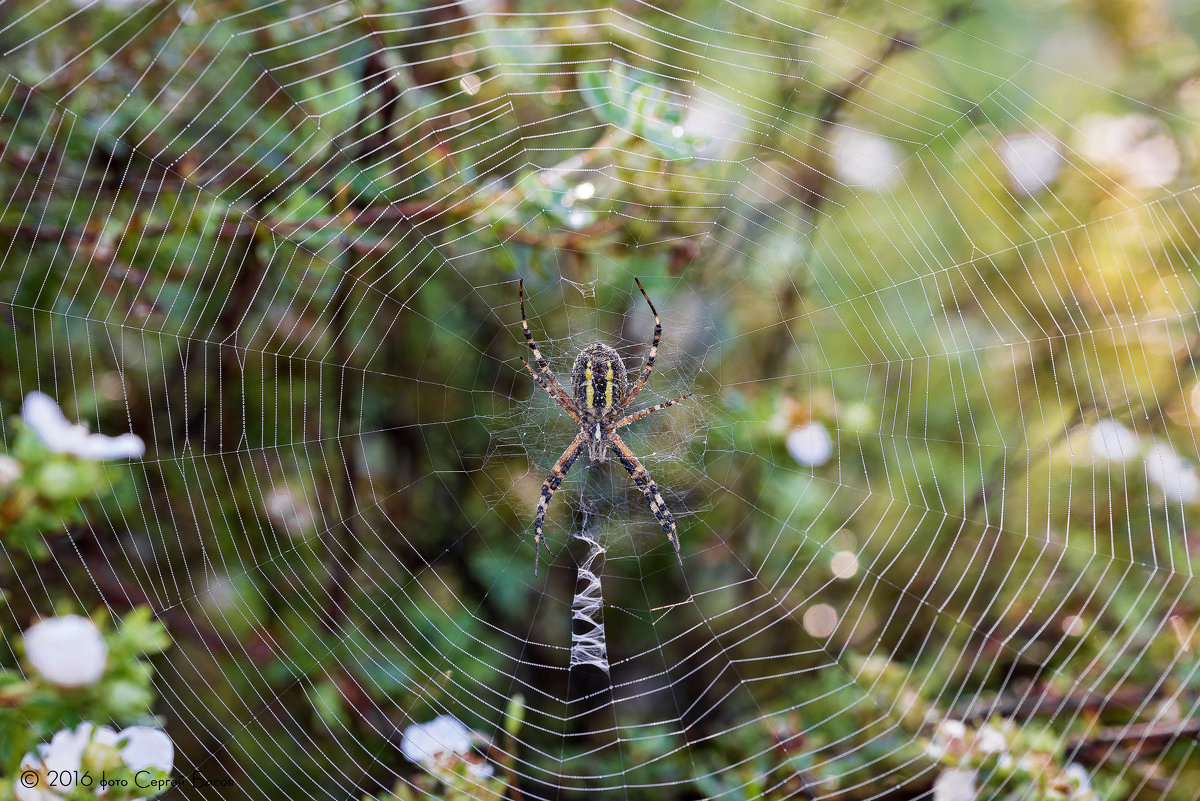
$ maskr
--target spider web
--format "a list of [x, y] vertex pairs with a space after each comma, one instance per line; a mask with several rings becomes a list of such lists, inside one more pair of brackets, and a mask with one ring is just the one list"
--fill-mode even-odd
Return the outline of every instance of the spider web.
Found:
[[[531, 3], [277, 2], [9, 2], [0, 116], [3, 131], [3, 416], [27, 390], [43, 388], [110, 433], [133, 428], [153, 446], [130, 471], [138, 503], [88, 529], [33, 574], [14, 576], [14, 625], [65, 595], [114, 609], [149, 603], [176, 641], [156, 680], [180, 772], [232, 777], [247, 798], [440, 793], [399, 751], [405, 727], [452, 714], [480, 734], [494, 777], [476, 784], [476, 797], [698, 797], [867, 797], [928, 791], [939, 770], [920, 745], [940, 718], [1018, 717], [1129, 797], [1190, 797], [1173, 780], [1196, 752], [1190, 741], [1170, 751], [1142, 728], [1197, 718], [1190, 512], [1195, 499], [1196, 185], [1185, 159], [1198, 92], [1188, 83], [1173, 98], [1131, 96], [1108, 40], [1063, 9], [987, 10], [942, 3], [794, 7], [781, 3], [553, 8]], [[531, 524], [541, 482], [577, 429], [523, 370], [516, 279], [524, 276], [532, 331], [561, 380], [586, 343], [610, 342], [637, 376], [652, 324], [632, 277], [639, 275], [664, 319], [662, 353], [638, 405], [695, 395], [630, 427], [627, 437], [679, 522], [684, 569], [621, 465], [578, 462], [552, 502], [546, 533], [560, 556], [534, 580]], [[586, 73], [678, 112], [688, 157], [645, 147], [653, 114], [584, 92]], [[606, 673], [572, 657], [581, 563], [595, 565]], [[832, 436], [828, 459], [789, 436], [815, 421]], [[1148, 30], [1184, 24], [1160, 8]]]

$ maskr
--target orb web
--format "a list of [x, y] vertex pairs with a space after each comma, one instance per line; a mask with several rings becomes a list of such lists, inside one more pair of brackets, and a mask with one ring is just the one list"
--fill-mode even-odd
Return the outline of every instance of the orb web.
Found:
[[[98, 521], [13, 592], [45, 606], [59, 560], [83, 559], [89, 580], [71, 590], [116, 610], [149, 603], [176, 643], [156, 680], [181, 770], [233, 776], [247, 797], [433, 796], [432, 771], [401, 753], [408, 727], [452, 715], [477, 734], [466, 782], [479, 797], [868, 797], [928, 791], [940, 770], [924, 743], [941, 719], [1011, 719], [1050, 738], [1106, 787], [1164, 798], [1195, 747], [1161, 748], [1161, 731], [1196, 719], [1195, 595], [1188, 516], [1196, 499], [1196, 189], [1188, 150], [1195, 86], [1170, 99], [1137, 96], [1121, 83], [1100, 35], [1074, 29], [1069, 9], [1043, 9], [1024, 21], [965, 4], [701, 4], [693, 15], [640, 3], [554, 8], [537, 3], [262, 2], [16, 2], [2, 29], [3, 208], [4, 409], [35, 386], [68, 398], [105, 428], [129, 424], [153, 446], [129, 471], [139, 501], [120, 517]], [[546, 534], [558, 557], [534, 579], [532, 521], [542, 481], [578, 429], [524, 370], [517, 281], [524, 278], [531, 331], [561, 381], [586, 343], [610, 342], [636, 377], [652, 333], [637, 275], [663, 317], [662, 352], [639, 405], [694, 395], [629, 427], [627, 438], [679, 523], [683, 566], [620, 463], [579, 460], [553, 499]]]

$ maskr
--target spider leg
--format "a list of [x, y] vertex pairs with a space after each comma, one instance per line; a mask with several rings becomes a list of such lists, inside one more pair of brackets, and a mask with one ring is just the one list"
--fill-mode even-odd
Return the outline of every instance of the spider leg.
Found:
[[658, 487], [642, 464], [618, 435], [613, 430], [609, 435], [611, 446], [630, 475], [645, 497], [653, 513], [673, 546], [681, 567], [683, 566], [677, 529], [673, 516], [666, 506]]
[[655, 308], [641, 284], [639, 279], [635, 278], [638, 287], [653, 313], [655, 325], [652, 340], [641, 375], [626, 397], [623, 402], [622, 409], [629, 407], [649, 378], [651, 374], [661, 338], [662, 328], [660, 320]]
[[582, 424], [573, 404], [563, 396], [559, 395], [540, 375], [535, 372], [526, 360], [522, 358], [522, 362], [538, 384], [549, 393], [552, 398], [561, 407], [578, 423]]
[[569, 396], [559, 382], [538, 348], [528, 324], [525, 312], [523, 294], [523, 278], [519, 285], [520, 306], [523, 330], [527, 345], [531, 349], [541, 371], [557, 394], [556, 398], [561, 406], [574, 408]]
[[625, 426], [648, 415], [676, 404], [691, 397], [693, 393], [689, 393], [680, 397], [639, 411], [623, 418], [613, 425], [614, 430]]
[[535, 519], [535, 577], [537, 577], [541, 548], [545, 547], [550, 556], [556, 556], [546, 543], [542, 530], [548, 506], [552, 497], [576, 459], [585, 440], [585, 434], [581, 431], [551, 469], [542, 486]]

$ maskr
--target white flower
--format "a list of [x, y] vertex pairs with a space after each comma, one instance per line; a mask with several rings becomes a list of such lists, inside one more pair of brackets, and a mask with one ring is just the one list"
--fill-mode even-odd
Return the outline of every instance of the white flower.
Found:
[[583, 209], [571, 209], [567, 215], [567, 224], [574, 229], [579, 229], [587, 226], [595, 219], [595, 215], [591, 212]]
[[1085, 791], [1090, 789], [1090, 775], [1086, 768], [1077, 763], [1071, 763], [1064, 769], [1063, 773], [1064, 777], [1073, 782], [1077, 790]]
[[1023, 134], [1006, 138], [1000, 148], [1000, 156], [1008, 175], [1009, 185], [1015, 195], [1033, 195], [1051, 184], [1061, 169], [1063, 160], [1058, 142], [1045, 135], [1037, 134]]
[[273, 488], [264, 500], [264, 509], [269, 519], [278, 526], [293, 534], [301, 533], [314, 525], [314, 516], [305, 496], [294, 491], [288, 485], [282, 485]]
[[974, 740], [974, 747], [980, 754], [1002, 754], [1008, 750], [1008, 742], [1003, 733], [989, 725], [985, 725], [976, 732]]
[[143, 726], [134, 726], [121, 731], [117, 739], [125, 742], [120, 755], [128, 768], [134, 772], [155, 768], [170, 773], [173, 766], [173, 743], [167, 734], [159, 729]]
[[1081, 123], [1080, 149], [1085, 157], [1111, 172], [1115, 177], [1132, 187], [1146, 189], [1164, 186], [1174, 180], [1181, 168], [1181, 158], [1177, 145], [1163, 124], [1157, 120], [1141, 114], [1118, 116], [1099, 114], [1087, 118]]
[[19, 801], [61, 801], [73, 789], [75, 775], [81, 770], [85, 755], [92, 746], [115, 748], [121, 743], [119, 754], [126, 766], [133, 771], [157, 768], [169, 773], [173, 766], [173, 747], [168, 736], [160, 730], [142, 726], [131, 727], [119, 733], [106, 726], [96, 726], [90, 722], [83, 722], [73, 731], [68, 729], [57, 732], [49, 743], [40, 744], [35, 753], [27, 753], [21, 763], [21, 771], [35, 771], [40, 775], [34, 787], [27, 787], [20, 780], [14, 783], [15, 798]]
[[442, 715], [425, 724], [414, 724], [407, 727], [402, 735], [401, 752], [406, 759], [428, 768], [440, 763], [452, 762], [470, 752], [472, 740], [470, 730], [456, 718], [448, 715]]
[[[42, 775], [38, 777], [37, 785], [33, 787], [28, 787], [18, 780], [13, 781], [14, 798], [18, 801], [62, 801], [64, 796], [55, 792], [59, 785], [50, 785], [46, 776]], [[20, 765], [20, 770], [22, 774], [28, 771], [33, 771], [37, 772], [40, 767], [40, 763], [34, 755], [30, 753], [25, 756]], [[64, 795], [68, 788], [62, 788]], [[59, 774], [55, 774], [56, 781]]]
[[1119, 422], [1109, 419], [1099, 421], [1090, 428], [1088, 435], [1088, 444], [1093, 457], [1099, 460], [1123, 463], [1127, 462], [1136, 456], [1139, 446], [1139, 440], [1134, 432]]
[[833, 444], [830, 436], [822, 424], [814, 421], [793, 430], [789, 435], [786, 443], [788, 451], [799, 464], [810, 467], [822, 465], [831, 457], [833, 450]]
[[687, 113], [681, 124], [673, 132], [677, 137], [687, 133], [704, 140], [698, 148], [700, 154], [707, 157], [718, 157], [744, 139], [747, 123], [746, 112], [740, 104], [708, 88], [702, 88], [690, 99]]
[[57, 403], [46, 394], [34, 391], [26, 396], [21, 413], [24, 423], [40, 437], [43, 442], [51, 451], [73, 455], [86, 459], [103, 460], [143, 457], [145, 451], [144, 443], [138, 436], [129, 433], [114, 437], [90, 433], [85, 425], [69, 423]]
[[900, 167], [902, 155], [898, 147], [890, 141], [880, 136], [857, 129], [841, 127], [832, 135], [831, 150], [834, 172], [838, 180], [848, 186], [856, 186], [876, 190], [885, 190], [894, 185], [901, 177]]
[[944, 770], [940, 773], [933, 786], [933, 801], [975, 801], [977, 797], [975, 781], [976, 775], [975, 770], [954, 768]]
[[70, 687], [90, 685], [100, 679], [106, 668], [107, 647], [101, 633], [90, 619], [76, 614], [42, 620], [24, 632], [23, 636], [27, 660], [46, 681], [59, 686]]
[[965, 748], [967, 731], [966, 727], [961, 721], [946, 719], [939, 723], [926, 750], [932, 758], [937, 759], [948, 754], [959, 756], [964, 752]]
[[68, 793], [74, 785], [74, 774], [80, 769], [83, 755], [93, 732], [94, 725], [85, 721], [75, 731], [63, 730], [55, 734], [49, 743], [38, 746], [37, 754], [27, 753], [21, 763], [21, 771], [36, 771], [41, 775], [33, 788], [25, 787], [23, 782], [18, 781], [14, 783], [15, 796], [20, 801], [57, 801]]
[[1167, 500], [1189, 502], [1200, 496], [1200, 478], [1197, 474], [1196, 469], [1180, 456], [1166, 443], [1157, 443], [1148, 450], [1145, 456], [1145, 467], [1147, 479], [1161, 488]]
[[215, 612], [232, 612], [238, 609], [241, 599], [241, 594], [237, 586], [228, 574], [222, 573], [215, 573], [206, 577], [203, 590], [198, 594], [198, 599], [201, 604]]
[[8, 455], [0, 454], [0, 489], [9, 485], [21, 477], [22, 471], [20, 463], [14, 458]]

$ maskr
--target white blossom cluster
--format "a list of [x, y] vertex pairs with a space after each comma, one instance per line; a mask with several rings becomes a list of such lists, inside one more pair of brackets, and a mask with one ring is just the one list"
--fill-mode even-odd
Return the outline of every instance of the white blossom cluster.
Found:
[[786, 442], [787, 448], [792, 457], [801, 465], [808, 467], [820, 466], [825, 463], [831, 458], [833, 451], [833, 441], [827, 430], [820, 422], [813, 421], [792, 430], [789, 434]]
[[34, 432], [50, 451], [92, 460], [110, 460], [142, 457], [146, 451], [142, 439], [131, 432], [114, 437], [90, 433], [86, 425], [69, 422], [56, 402], [46, 394], [34, 391], [28, 394], [24, 400], [21, 416], [26, 426]]
[[[15, 782], [14, 789], [17, 801], [61, 801], [76, 790], [75, 783], [85, 769], [86, 758], [95, 757], [96, 761], [107, 764], [105, 757], [115, 753], [127, 768], [134, 772], [155, 768], [170, 773], [173, 763], [173, 746], [169, 737], [159, 729], [145, 726], [133, 726], [118, 732], [111, 728], [85, 721], [73, 730], [65, 729], [24, 757], [21, 764], [22, 772], [31, 771], [37, 774], [37, 781]], [[40, 621], [23, 632], [25, 657], [36, 674], [46, 682], [63, 688], [75, 688], [94, 684], [102, 678], [107, 666], [108, 649], [100, 631], [90, 619], [77, 615], [65, 615]], [[101, 796], [103, 788], [94, 783], [88, 789]]]
[[1165, 499], [1172, 502], [1190, 502], [1200, 499], [1200, 474], [1195, 466], [1168, 444], [1164, 442], [1156, 442], [1143, 450], [1143, 442], [1135, 432], [1119, 422], [1109, 419], [1103, 419], [1090, 426], [1087, 433], [1088, 450], [1095, 461], [1116, 464], [1126, 464], [1142, 456], [1147, 481], [1160, 489]]
[[1052, 137], [1043, 133], [1022, 133], [1006, 137], [997, 149], [1006, 172], [1009, 186], [1013, 194], [1020, 196], [1031, 196], [1049, 187], [1061, 170], [1064, 160], [1060, 143]]
[[831, 153], [834, 173], [838, 181], [847, 186], [863, 188], [872, 191], [885, 191], [895, 186], [902, 178], [903, 153], [892, 141], [874, 133], [850, 127], [838, 127], [832, 136]]
[[[87, 775], [85, 765], [94, 762], [108, 765], [113, 754], [131, 771], [160, 770], [169, 774], [173, 766], [174, 749], [170, 738], [161, 730], [145, 726], [133, 726], [118, 732], [106, 726], [97, 726], [91, 722], [84, 722], [73, 730], [65, 729], [55, 734], [49, 743], [42, 744], [33, 752], [26, 754], [21, 763], [23, 779], [13, 783], [16, 801], [61, 801], [68, 796], [78, 794], [76, 784], [91, 790], [97, 797], [102, 797], [104, 789], [95, 777]], [[37, 781], [29, 781], [23, 774], [31, 771], [37, 774]], [[159, 790], [147, 788], [146, 796], [155, 794]]]
[[[1088, 116], [1080, 122], [1074, 144], [1079, 153], [1123, 185], [1133, 190], [1148, 190], [1166, 186], [1175, 180], [1183, 165], [1179, 147], [1164, 123], [1146, 115], [1134, 113], [1123, 115], [1097, 114]], [[1007, 136], [996, 147], [1005, 170], [1011, 191], [1017, 196], [1031, 196], [1047, 188], [1057, 178], [1066, 162], [1063, 144], [1046, 132], [1022, 132]]]
[[1169, 444], [1159, 442], [1148, 449], [1144, 456], [1144, 460], [1147, 479], [1160, 488], [1168, 501], [1179, 502], [1190, 502], [1200, 498], [1200, 477], [1195, 466], [1175, 451]]
[[466, 764], [469, 777], [479, 780], [486, 779], [494, 773], [490, 764], [473, 756], [471, 752], [474, 735], [464, 724], [452, 715], [441, 715], [426, 723], [414, 724], [407, 727], [402, 735], [401, 752], [404, 757], [431, 772], [442, 770], [452, 771], [459, 763]]
[[1140, 441], [1136, 433], [1121, 423], [1110, 419], [1103, 419], [1090, 426], [1088, 433], [1088, 445], [1093, 458], [1098, 461], [1121, 463], [1129, 462], [1137, 456], [1141, 448]]
[[1177, 176], [1182, 166], [1182, 158], [1177, 144], [1164, 124], [1158, 120], [1142, 114], [1134, 113], [1123, 115], [1097, 114], [1086, 118], [1080, 123], [1078, 147], [1083, 156], [1103, 169], [1130, 189], [1155, 189], [1171, 183]]
[[107, 647], [100, 631], [90, 619], [77, 615], [66, 615], [41, 621], [24, 631], [23, 638], [26, 658], [35, 671], [47, 682], [61, 687], [78, 687], [93, 684], [101, 678], [106, 668]]
[[315, 515], [304, 494], [285, 484], [273, 487], [263, 500], [263, 507], [269, 520], [284, 531], [292, 535], [299, 535], [313, 528], [316, 522]]
[[981, 767], [986, 763], [1005, 771], [1021, 772], [1051, 783], [1056, 793], [1053, 797], [1068, 801], [1094, 801], [1089, 774], [1082, 766], [1072, 763], [1053, 776], [1044, 776], [1046, 763], [1029, 754], [1014, 754], [1011, 736], [1015, 730], [1011, 723], [1004, 723], [1001, 727], [985, 724], [972, 731], [962, 721], [947, 719], [940, 722], [926, 748], [926, 755], [943, 765], [933, 785], [933, 801], [976, 801], [980, 796], [980, 783], [988, 778], [981, 775]]
[[11, 484], [21, 477], [22, 471], [20, 462], [16, 459], [5, 454], [0, 454], [0, 490]]

